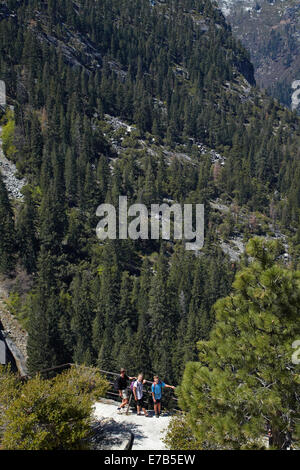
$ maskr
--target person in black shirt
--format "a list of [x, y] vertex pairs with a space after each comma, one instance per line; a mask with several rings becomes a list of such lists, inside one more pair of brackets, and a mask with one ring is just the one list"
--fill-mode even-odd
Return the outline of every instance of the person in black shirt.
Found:
[[127, 376], [126, 371], [123, 367], [120, 371], [120, 375], [117, 379], [116, 382], [119, 394], [122, 400], [122, 404], [118, 407], [118, 411], [122, 410], [128, 403], [129, 395], [128, 386], [128, 382], [129, 380], [133, 380], [136, 378]]

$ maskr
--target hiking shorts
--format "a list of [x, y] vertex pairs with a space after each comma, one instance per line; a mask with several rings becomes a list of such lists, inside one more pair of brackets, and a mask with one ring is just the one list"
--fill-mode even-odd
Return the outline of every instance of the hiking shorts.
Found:
[[125, 390], [122, 390], [122, 398], [123, 400], [128, 399], [129, 395], [129, 393], [127, 389], [123, 389]]
[[142, 398], [137, 400], [136, 402], [137, 406], [144, 408], [144, 399], [142, 396]]
[[161, 399], [155, 399], [156, 401], [155, 400], [154, 405], [156, 405], [160, 403], [161, 403]]

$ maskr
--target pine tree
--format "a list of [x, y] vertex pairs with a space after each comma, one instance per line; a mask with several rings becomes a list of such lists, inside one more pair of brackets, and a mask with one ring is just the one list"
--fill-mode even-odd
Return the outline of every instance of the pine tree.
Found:
[[100, 290], [98, 304], [96, 307], [97, 311], [93, 326], [93, 342], [95, 349], [99, 352], [98, 357], [98, 365], [103, 369], [110, 367], [115, 368], [115, 358], [113, 354], [113, 339], [115, 326], [117, 322], [118, 316], [120, 297], [119, 298], [120, 284], [120, 277], [117, 250], [117, 245], [113, 242], [108, 242], [104, 247], [101, 259], [102, 263], [99, 267], [98, 271], [100, 276]]
[[66, 153], [65, 166], [65, 178], [66, 196], [67, 200], [71, 206], [75, 205], [76, 201], [77, 191], [77, 179], [76, 164], [76, 160], [74, 154], [70, 148], [68, 148]]
[[39, 246], [36, 231], [36, 226], [37, 212], [30, 191], [25, 192], [25, 200], [18, 216], [16, 227], [17, 239], [21, 261], [28, 273], [33, 273], [36, 269], [37, 255]]
[[238, 273], [233, 285], [234, 290], [231, 295], [218, 301], [215, 306], [216, 316], [216, 324], [208, 341], [200, 341], [198, 345], [200, 362], [189, 363], [186, 368], [180, 392], [180, 404], [186, 412], [187, 422], [192, 428], [193, 434], [202, 447], [211, 449], [226, 448], [232, 449], [259, 448], [263, 446], [262, 438], [269, 428], [272, 434], [272, 446], [276, 449], [282, 449], [291, 439], [299, 446], [299, 425], [298, 420], [300, 405], [298, 394], [299, 382], [297, 367], [292, 360], [293, 351], [292, 344], [299, 335], [300, 273], [285, 268], [274, 262], [278, 252], [278, 244], [257, 238], [250, 241], [247, 247], [247, 253], [254, 259], [251, 265]]
[[31, 146], [32, 168], [38, 176], [42, 163], [43, 147], [43, 140], [42, 136], [40, 123], [38, 118], [34, 112], [32, 117], [31, 126], [31, 134], [30, 138]]
[[32, 297], [32, 301], [31, 310], [28, 322], [28, 332], [29, 336], [27, 345], [28, 359], [28, 367], [31, 372], [36, 372], [65, 363], [65, 354], [64, 348], [59, 333], [59, 326], [61, 314], [60, 306], [57, 300], [57, 283], [56, 279], [57, 267], [54, 262], [54, 258], [49, 251], [42, 247], [38, 262], [38, 285]]
[[171, 362], [173, 341], [172, 314], [169, 303], [169, 293], [167, 287], [167, 274], [166, 261], [161, 253], [156, 267], [157, 273], [152, 277], [151, 288], [149, 295], [149, 305], [148, 309], [150, 332], [150, 354], [153, 371], [162, 377], [167, 381], [172, 381]]
[[74, 346], [73, 359], [75, 363], [84, 363], [89, 366], [92, 363], [93, 353], [91, 346], [92, 334], [92, 325], [94, 314], [94, 308], [91, 296], [90, 286], [91, 280], [90, 276], [88, 272], [84, 272], [82, 276], [78, 273], [71, 286], [72, 300], [72, 307], [71, 330], [74, 336], [75, 345]]
[[10, 273], [13, 269], [15, 265], [15, 260], [14, 256], [15, 248], [15, 241], [14, 218], [13, 212], [8, 196], [7, 190], [0, 172], [0, 272], [6, 274]]
[[150, 343], [144, 338], [148, 338], [150, 329], [150, 321], [148, 309], [149, 307], [149, 293], [151, 285], [151, 266], [147, 257], [146, 257], [143, 262], [139, 279], [139, 286], [137, 303], [138, 319], [138, 323], [136, 335], [131, 339], [133, 353], [135, 370], [142, 371], [146, 374], [152, 373], [150, 351]]

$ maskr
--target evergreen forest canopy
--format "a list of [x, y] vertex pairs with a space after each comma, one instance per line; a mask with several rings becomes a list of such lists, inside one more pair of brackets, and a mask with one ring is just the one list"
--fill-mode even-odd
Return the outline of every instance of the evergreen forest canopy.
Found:
[[191, 362], [187, 364], [179, 392], [180, 404], [185, 413], [174, 417], [166, 438], [168, 446], [174, 449], [219, 449], [252, 450], [265, 449], [267, 439], [270, 448], [278, 450], [299, 449], [300, 438], [299, 359], [300, 348], [295, 351], [300, 331], [299, 317], [300, 295], [300, 272], [277, 264], [278, 248], [275, 243], [256, 237], [247, 244], [246, 251], [252, 259], [251, 264], [238, 272], [234, 280], [232, 293], [225, 298], [218, 300], [215, 306], [216, 320], [208, 341], [198, 341], [199, 362]]
[[[179, 384], [186, 362], [197, 359], [196, 341], [207, 339], [214, 321], [214, 302], [229, 292], [236, 268], [220, 248], [218, 235], [219, 219], [210, 207], [210, 201], [219, 198], [272, 217], [272, 221], [290, 232], [297, 265], [300, 190], [299, 181], [299, 149], [300, 129], [298, 117], [267, 97], [255, 87], [252, 67], [248, 54], [234, 38], [221, 13], [207, 0], [171, 0], [152, 2], [146, 0], [24, 1], [8, 0], [0, 5], [0, 72], [7, 86], [9, 103], [14, 106], [14, 114], [7, 112], [1, 118], [6, 137], [2, 147], [27, 181], [22, 202], [11, 201], [0, 176], [0, 269], [7, 275], [22, 267], [32, 278], [32, 287], [19, 311], [29, 332], [28, 349], [30, 370], [35, 371], [67, 362], [83, 363], [113, 370], [121, 366], [132, 372], [158, 373], [168, 382]], [[180, 243], [149, 241], [109, 241], [100, 245], [95, 233], [97, 206], [103, 202], [117, 204], [119, 195], [128, 195], [129, 202], [160, 203], [166, 200], [206, 204], [205, 247], [200, 257], [187, 252]], [[107, 114], [134, 126], [130, 136], [124, 136], [121, 152], [111, 141], [107, 125]], [[224, 166], [212, 161], [210, 150], [217, 152], [224, 158]], [[190, 158], [166, 158], [166, 154], [178, 154], [180, 148]], [[199, 150], [200, 144], [205, 146], [205, 153]]]

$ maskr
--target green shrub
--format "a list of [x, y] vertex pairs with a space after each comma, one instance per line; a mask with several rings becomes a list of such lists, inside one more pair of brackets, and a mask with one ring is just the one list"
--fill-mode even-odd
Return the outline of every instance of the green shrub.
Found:
[[5, 450], [76, 450], [88, 448], [88, 438], [91, 432], [92, 408], [95, 398], [105, 394], [108, 384], [96, 369], [80, 366], [74, 367], [51, 380], [43, 380], [39, 375], [29, 380], [22, 386], [16, 384], [15, 376], [7, 372], [0, 381], [0, 410], [2, 410], [2, 420], [3, 433], [0, 447]]
[[173, 417], [170, 422], [167, 433], [164, 439], [164, 442], [169, 449], [176, 450], [201, 450], [202, 448], [200, 444], [193, 435], [191, 427], [188, 424], [184, 413], [180, 413]]

